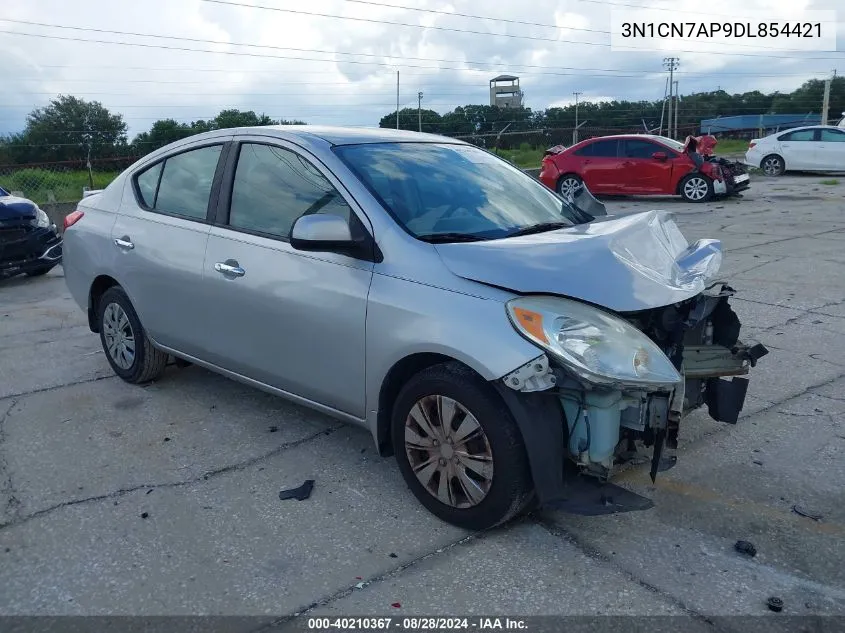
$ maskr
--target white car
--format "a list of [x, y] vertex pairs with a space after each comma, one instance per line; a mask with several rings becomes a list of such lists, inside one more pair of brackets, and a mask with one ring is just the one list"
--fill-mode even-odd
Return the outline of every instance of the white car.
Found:
[[747, 165], [761, 168], [767, 176], [778, 176], [788, 171], [845, 171], [845, 127], [816, 125], [800, 127], [773, 134], [760, 139], [751, 139], [744, 161]]

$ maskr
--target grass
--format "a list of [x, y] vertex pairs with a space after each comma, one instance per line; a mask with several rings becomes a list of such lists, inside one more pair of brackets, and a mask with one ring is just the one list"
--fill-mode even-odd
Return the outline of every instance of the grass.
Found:
[[834, 186], [839, 184], [841, 182], [837, 179], [827, 179], [820, 181], [820, 184], [825, 185]]
[[[51, 193], [56, 202], [75, 202], [81, 199], [83, 187], [89, 186], [89, 176], [86, 170], [68, 171], [53, 170], [34, 168], [28, 168], [15, 171], [8, 174], [0, 174], [0, 186], [9, 191], [22, 192], [24, 197], [32, 200], [40, 205], [47, 204], [50, 200]], [[101, 189], [108, 185], [120, 172], [94, 172], [93, 177], [93, 189]]]

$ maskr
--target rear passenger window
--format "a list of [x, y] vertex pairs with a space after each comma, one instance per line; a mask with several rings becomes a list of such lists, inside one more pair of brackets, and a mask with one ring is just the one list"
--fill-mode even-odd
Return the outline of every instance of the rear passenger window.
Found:
[[187, 151], [166, 159], [155, 203], [155, 210], [196, 219], [206, 219], [210, 193], [222, 147], [218, 145]]
[[279, 147], [253, 143], [244, 143], [240, 149], [233, 186], [229, 220], [229, 225], [233, 228], [267, 234], [285, 239], [289, 237], [293, 223], [302, 215], [319, 213], [337, 215], [349, 221], [351, 210], [340, 194], [322, 174], [308, 161], [294, 152]]
[[141, 173], [137, 178], [138, 189], [143, 203], [148, 208], [152, 209], [155, 204], [155, 197], [162, 165], [164, 163], [158, 163]]
[[779, 140], [788, 142], [807, 141], [813, 141], [815, 136], [815, 129], [810, 129], [808, 130], [802, 130], [789, 133], [783, 136], [781, 136]]

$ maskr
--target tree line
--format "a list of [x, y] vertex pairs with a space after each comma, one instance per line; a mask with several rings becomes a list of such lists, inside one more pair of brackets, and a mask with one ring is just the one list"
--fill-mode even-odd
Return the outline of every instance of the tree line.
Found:
[[[467, 105], [442, 114], [430, 109], [405, 108], [399, 111], [399, 128], [455, 136], [494, 135], [500, 132], [525, 132], [554, 129], [573, 129], [576, 124], [576, 108], [574, 104], [566, 107], [555, 107], [533, 112], [530, 108], [501, 108], [485, 105]], [[701, 120], [720, 116], [768, 114], [821, 114], [825, 81], [811, 79], [790, 93], [778, 92], [767, 94], [757, 91], [734, 94], [721, 90], [682, 95], [678, 107], [678, 127], [683, 129], [698, 128]], [[664, 125], [667, 119], [663, 99], [651, 101], [618, 100], [602, 102], [582, 102], [577, 105], [577, 121], [593, 129], [640, 131], [657, 128], [663, 115]], [[837, 77], [832, 82], [829, 105], [829, 118], [839, 118], [845, 109], [845, 77]], [[381, 118], [379, 125], [385, 128], [395, 128], [398, 114], [394, 111]]]
[[[21, 132], [0, 137], [0, 165], [11, 165], [141, 156], [169, 143], [205, 131], [244, 126], [283, 124], [304, 124], [304, 121], [277, 121], [263, 114], [235, 109], [222, 110], [214, 119], [184, 122], [168, 119], [156, 120], [148, 130], [128, 139], [128, 127], [121, 114], [111, 112], [99, 102], [61, 94], [46, 106], [31, 111]], [[572, 129], [576, 121], [575, 105], [534, 111], [529, 108], [499, 108], [486, 105], [468, 104], [442, 114], [430, 109], [405, 108], [399, 111], [399, 128], [452, 136], [496, 135], [502, 132], [535, 132], [539, 143], [544, 141], [540, 131]], [[811, 79], [794, 91], [765, 94], [759, 91], [731, 94], [723, 90], [682, 95], [679, 105], [678, 129], [696, 129], [702, 119], [745, 114], [820, 113], [825, 81]], [[645, 101], [616, 100], [603, 102], [583, 102], [578, 105], [578, 121], [595, 130], [641, 131], [658, 127], [663, 109], [663, 100]], [[845, 77], [837, 77], [832, 81], [829, 116], [836, 119], [845, 110]], [[381, 117], [379, 127], [390, 128], [396, 127], [396, 111]]]

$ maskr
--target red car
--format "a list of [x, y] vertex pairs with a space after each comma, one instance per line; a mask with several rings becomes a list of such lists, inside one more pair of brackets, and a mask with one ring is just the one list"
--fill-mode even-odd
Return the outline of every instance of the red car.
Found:
[[717, 141], [713, 136], [688, 137], [685, 144], [663, 136], [634, 134], [597, 137], [585, 140], [567, 148], [559, 146], [549, 149], [543, 159], [539, 178], [547, 186], [564, 195], [568, 196], [583, 183], [595, 195], [679, 195], [689, 202], [704, 202], [716, 196], [733, 195], [749, 187], [750, 183], [746, 167], [739, 162], [713, 156], [712, 151]]

